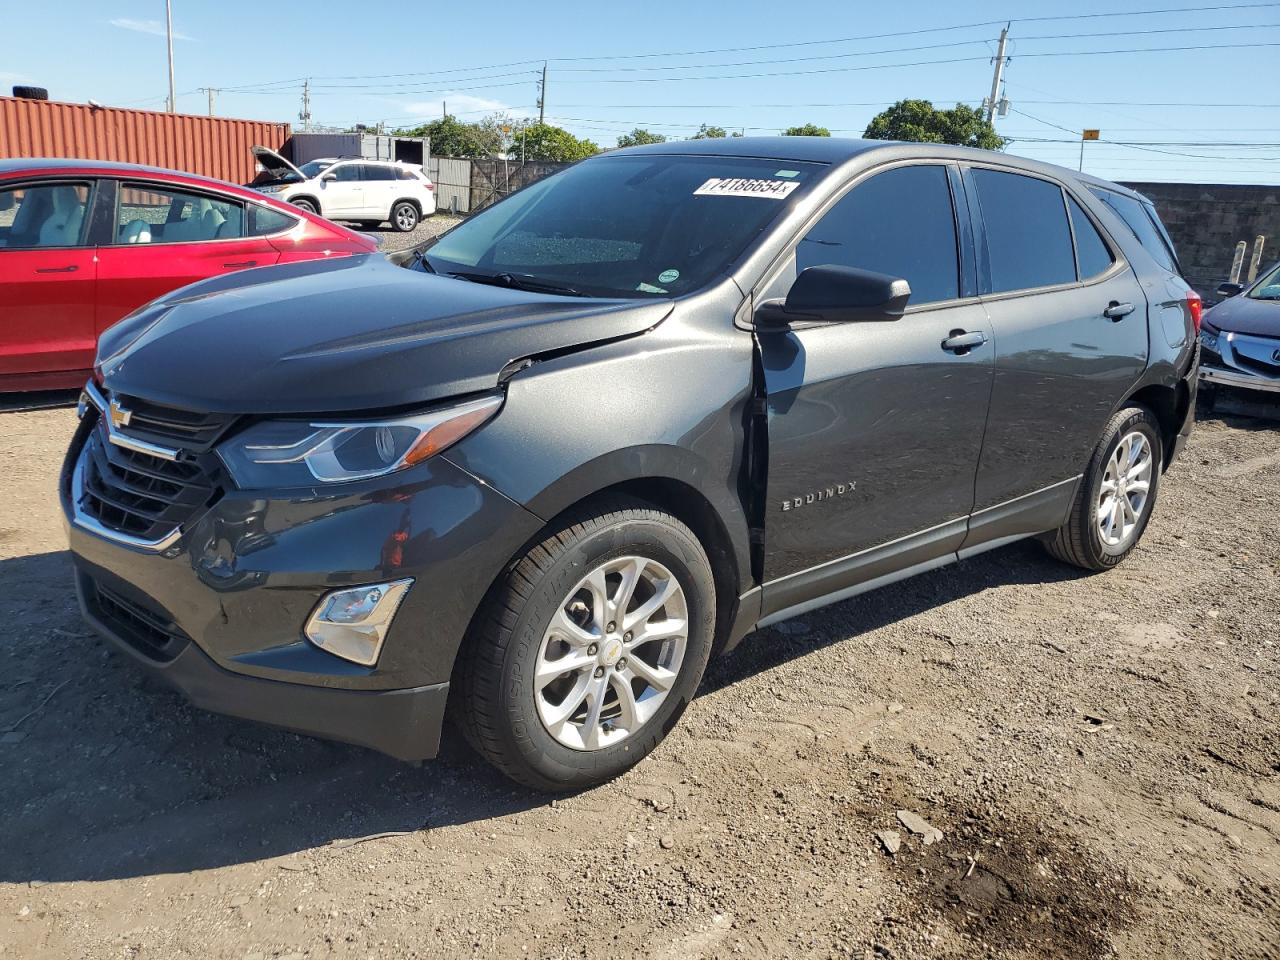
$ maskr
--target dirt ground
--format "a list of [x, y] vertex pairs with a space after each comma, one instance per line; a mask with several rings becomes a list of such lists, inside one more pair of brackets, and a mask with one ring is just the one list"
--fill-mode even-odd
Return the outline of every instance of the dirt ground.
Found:
[[[715, 665], [682, 723], [652, 757], [614, 784], [557, 800], [512, 787], [454, 742], [440, 760], [415, 769], [364, 751], [197, 712], [87, 634], [76, 616], [54, 485], [75, 415], [67, 408], [0, 415], [0, 959], [11, 958], [645, 957], [1093, 958], [1280, 957], [1280, 636], [1280, 424], [1207, 416], [1164, 486], [1145, 542], [1120, 570], [1088, 577], [1052, 562], [1034, 543], [1018, 544], [761, 632]], [[897, 810], [918, 814], [944, 835], [930, 846], [898, 822]], [[896, 830], [902, 846], [890, 856], [877, 833]]]

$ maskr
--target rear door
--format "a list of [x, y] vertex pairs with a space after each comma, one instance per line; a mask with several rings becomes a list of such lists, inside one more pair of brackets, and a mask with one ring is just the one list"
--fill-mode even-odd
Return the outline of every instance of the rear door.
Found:
[[[808, 229], [780, 273], [766, 283], [762, 298], [782, 297], [800, 270], [825, 263], [859, 267], [907, 279], [913, 289], [907, 313], [899, 321], [797, 325], [780, 332], [757, 331], [767, 395], [768, 449], [764, 606], [765, 615], [894, 571], [943, 558], [960, 547], [970, 510], [991, 384], [993, 349], [987, 320], [973, 285], [971, 236], [965, 209], [952, 203], [959, 181], [947, 164], [920, 163], [893, 167], [861, 180]], [[976, 347], [948, 347], [953, 337], [973, 333]]]
[[367, 218], [388, 219], [392, 205], [400, 193], [396, 167], [384, 164], [363, 164], [364, 213]]
[[164, 183], [139, 181], [110, 181], [116, 192], [111, 241], [99, 247], [97, 324], [100, 331], [146, 302], [192, 282], [233, 271], [276, 263], [281, 255], [265, 237], [248, 235], [245, 206], [237, 199]]
[[96, 344], [94, 321], [96, 266], [93, 247], [88, 244], [94, 181], [81, 179], [61, 181], [46, 180], [0, 186], [0, 390], [6, 380], [46, 376], [53, 386], [61, 375], [73, 378], [92, 366]]
[[976, 223], [983, 302], [994, 330], [996, 361], [991, 407], [976, 485], [975, 512], [966, 546], [1051, 528], [1063, 522], [1076, 484], [1112, 410], [1142, 374], [1148, 353], [1146, 298], [1129, 264], [1086, 205], [1055, 181], [1026, 173], [975, 166], [964, 173]]

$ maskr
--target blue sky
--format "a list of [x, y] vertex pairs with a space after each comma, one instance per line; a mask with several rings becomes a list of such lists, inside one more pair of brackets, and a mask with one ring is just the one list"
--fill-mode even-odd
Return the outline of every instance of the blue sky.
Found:
[[[611, 3], [558, 0], [511, 4], [310, 2], [272, 5], [231, 0], [173, 0], [178, 104], [182, 112], [205, 113], [207, 97], [196, 88], [217, 86], [219, 115], [298, 122], [302, 77], [313, 77], [312, 116], [319, 124], [404, 123], [440, 115], [442, 102], [465, 120], [502, 108], [517, 116], [534, 114], [542, 58], [549, 59], [547, 118], [607, 146], [634, 126], [686, 137], [703, 122], [763, 134], [808, 121], [854, 137], [885, 104], [905, 96], [977, 105], [989, 90], [999, 21], [1013, 17], [1005, 90], [1014, 110], [996, 124], [1014, 142], [1009, 151], [1076, 167], [1081, 127], [1100, 128], [1104, 142], [1087, 144], [1084, 169], [1113, 179], [1280, 183], [1280, 4], [1088, 19], [1086, 14], [1236, 4], [1242, 0], [1133, 0], [1119, 8], [1105, 1], [853, 4], [845, 0], [739, 0], [731, 6], [675, 0]], [[21, 4], [6, 12], [8, 44], [0, 69], [0, 85], [29, 82], [48, 87], [54, 99], [162, 110], [167, 87], [163, 0], [63, 0], [50, 4]], [[1195, 50], [1100, 55], [1096, 51], [1188, 46]]]

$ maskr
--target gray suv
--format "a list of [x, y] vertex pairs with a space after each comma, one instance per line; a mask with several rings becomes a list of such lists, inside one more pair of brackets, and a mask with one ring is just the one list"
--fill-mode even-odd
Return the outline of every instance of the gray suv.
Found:
[[1056, 558], [1090, 570], [1108, 570], [1132, 551], [1150, 519], [1161, 477], [1189, 434], [1197, 377], [1199, 300], [1179, 275], [1161, 230], [1133, 228], [1116, 205], [1155, 215], [1137, 193], [1032, 161], [963, 148], [810, 138], [748, 138], [668, 144], [608, 153], [534, 184], [394, 262], [372, 255], [259, 269], [200, 282], [146, 306], [105, 333], [60, 484], [80, 597], [89, 624], [203, 707], [371, 747], [412, 762], [435, 756], [447, 713], [505, 774], [540, 789], [583, 787], [619, 774], [655, 748], [693, 697], [708, 660], [765, 625], [1021, 539], [1039, 536]]

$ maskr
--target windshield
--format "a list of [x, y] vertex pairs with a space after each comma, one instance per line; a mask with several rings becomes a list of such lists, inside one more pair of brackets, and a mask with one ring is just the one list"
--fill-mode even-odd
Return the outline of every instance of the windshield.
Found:
[[1280, 264], [1277, 264], [1270, 274], [1263, 277], [1247, 294], [1249, 298], [1257, 300], [1280, 300]]
[[592, 296], [645, 297], [673, 296], [696, 290], [724, 271], [824, 169], [826, 165], [750, 158], [638, 155], [599, 158], [579, 164], [529, 187], [469, 219], [425, 249], [423, 259], [437, 273], [473, 279], [493, 279]]
[[313, 160], [298, 167], [308, 180], [309, 179], [316, 177], [334, 163], [330, 160]]

